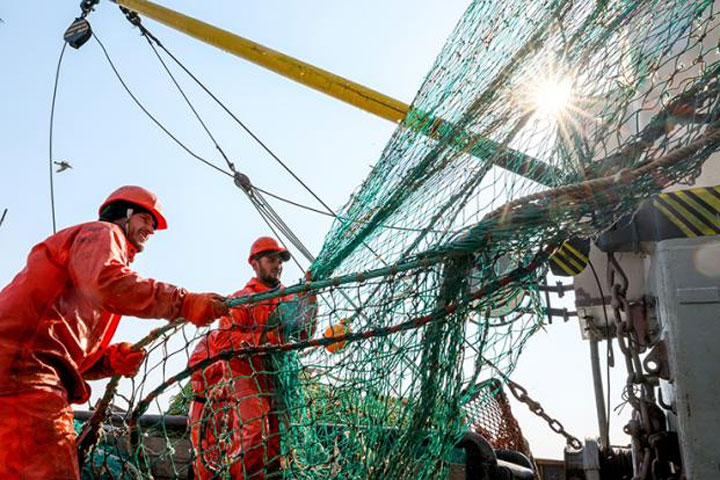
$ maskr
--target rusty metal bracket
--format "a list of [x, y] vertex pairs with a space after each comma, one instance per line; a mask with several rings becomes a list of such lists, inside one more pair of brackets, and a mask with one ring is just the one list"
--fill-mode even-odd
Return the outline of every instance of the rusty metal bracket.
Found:
[[643, 361], [643, 366], [649, 374], [665, 380], [670, 380], [671, 376], [671, 372], [670, 372], [666, 345], [664, 341], [659, 341], [646, 356]]

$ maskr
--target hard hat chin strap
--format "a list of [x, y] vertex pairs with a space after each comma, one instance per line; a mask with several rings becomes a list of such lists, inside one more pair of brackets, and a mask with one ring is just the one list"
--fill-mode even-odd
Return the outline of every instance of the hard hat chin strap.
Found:
[[128, 237], [129, 233], [129, 221], [130, 217], [134, 214], [134, 208], [130, 207], [129, 206], [126, 210], [125, 220], [123, 223], [123, 227], [126, 237]]

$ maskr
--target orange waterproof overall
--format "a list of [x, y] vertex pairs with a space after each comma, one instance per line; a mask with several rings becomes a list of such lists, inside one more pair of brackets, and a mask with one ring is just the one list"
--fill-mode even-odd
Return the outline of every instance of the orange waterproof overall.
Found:
[[[192, 385], [198, 400], [191, 404], [190, 417], [193, 446], [195, 450], [195, 472], [198, 479], [211, 479], [218, 470], [212, 468], [220, 462], [230, 463], [230, 472], [233, 479], [261, 479], [280, 468], [280, 440], [277, 414], [272, 410], [274, 389], [272, 377], [262, 356], [235, 357], [228, 361], [221, 361], [202, 371], [194, 372]], [[275, 330], [266, 331], [268, 319], [278, 303], [290, 297], [284, 297], [231, 309], [231, 316], [221, 318], [219, 328], [208, 336], [205, 344], [197, 346], [190, 365], [221, 352], [269, 343], [280, 343], [280, 337]], [[268, 287], [253, 277], [243, 289], [235, 293], [231, 297], [239, 297], [269, 291]], [[220, 433], [226, 434], [230, 431], [228, 445], [218, 445], [216, 439]]]
[[34, 247], [28, 256], [27, 265], [0, 293], [0, 479], [79, 479], [70, 403], [86, 402], [91, 390], [85, 381], [114, 375], [106, 353], [121, 316], [174, 319], [179, 316], [186, 291], [172, 285], [141, 277], [127, 267], [136, 253], [119, 226], [105, 222], [89, 222], [60, 231]]

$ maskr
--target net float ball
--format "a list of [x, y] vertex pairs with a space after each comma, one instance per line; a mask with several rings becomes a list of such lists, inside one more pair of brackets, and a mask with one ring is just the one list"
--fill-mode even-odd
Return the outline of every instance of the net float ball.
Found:
[[[349, 327], [345, 322], [345, 319], [343, 319], [338, 323], [330, 326], [325, 330], [324, 335], [325, 338], [333, 338], [351, 333], [351, 329]], [[329, 352], [334, 354], [344, 349], [346, 345], [347, 341], [339, 341], [341, 342], [332, 343], [325, 346], [325, 349]]]

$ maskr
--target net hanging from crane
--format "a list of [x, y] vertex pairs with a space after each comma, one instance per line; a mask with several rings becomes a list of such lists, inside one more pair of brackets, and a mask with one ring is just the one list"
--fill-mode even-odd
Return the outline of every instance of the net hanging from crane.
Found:
[[[546, 274], [549, 256], [569, 238], [593, 238], [668, 184], [692, 181], [719, 144], [718, 116], [720, 56], [718, 46], [720, 20], [712, 1], [473, 1], [451, 35], [421, 87], [405, 120], [398, 126], [371, 173], [339, 213], [306, 280], [285, 289], [232, 300], [244, 323], [262, 319], [267, 326], [252, 342], [242, 328], [197, 331], [189, 326], [171, 329], [150, 343], [148, 361], [128, 387], [129, 395], [115, 397], [115, 406], [126, 412], [112, 416], [117, 429], [106, 435], [90, 463], [103, 464], [100, 454], [123, 460], [128, 478], [139, 474], [185, 478], [191, 466], [217, 478], [444, 478], [458, 441], [469, 427], [485, 432], [475, 421], [497, 390], [486, 386], [509, 375], [530, 336], [541, 326], [544, 306], [536, 287]], [[173, 427], [167, 416], [151, 421], [143, 413], [186, 414], [190, 407], [190, 429]], [[190, 356], [201, 340], [210, 346], [188, 366]]]

